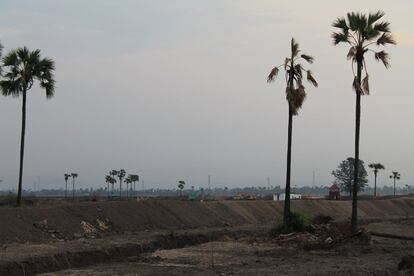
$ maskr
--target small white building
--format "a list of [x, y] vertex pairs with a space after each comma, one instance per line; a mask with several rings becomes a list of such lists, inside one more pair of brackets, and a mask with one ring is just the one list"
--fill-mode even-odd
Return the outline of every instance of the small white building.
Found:
[[[281, 200], [285, 200], [286, 195], [284, 194], [286, 193], [282, 193], [280, 194], [273, 194], [273, 200], [276, 201]], [[302, 195], [301, 194], [297, 194], [291, 193], [290, 195], [290, 199], [302, 199]]]

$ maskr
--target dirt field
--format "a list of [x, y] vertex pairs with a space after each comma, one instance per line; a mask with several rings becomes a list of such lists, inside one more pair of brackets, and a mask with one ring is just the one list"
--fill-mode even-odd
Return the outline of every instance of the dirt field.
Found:
[[[55, 206], [46, 206], [15, 208], [8, 207], [0, 208], [0, 244], [15, 242], [40, 242], [60, 239], [69, 240], [78, 238], [84, 234], [85, 230], [83, 222], [101, 230], [99, 235], [132, 233], [140, 231], [191, 229], [206, 227], [240, 226], [245, 225], [275, 225], [280, 223], [283, 210], [283, 202], [265, 201], [226, 201], [196, 202], [173, 200], [146, 200], [138, 202], [126, 201], [102, 202], [68, 203]], [[389, 200], [364, 200], [359, 202], [359, 218], [364, 219], [393, 219], [414, 217], [414, 196]], [[320, 214], [329, 215], [338, 220], [349, 220], [351, 206], [349, 201], [305, 200], [292, 201], [292, 208], [311, 217]], [[34, 227], [34, 225], [42, 226], [42, 223], [47, 223], [47, 227]], [[106, 223], [107, 229], [102, 229], [102, 222]]]
[[[258, 238], [228, 239], [180, 249], [162, 250], [129, 259], [123, 262], [94, 266], [82, 269], [75, 269], [46, 274], [43, 276], [106, 275], [216, 275], [351, 275], [414, 275], [414, 270], [398, 271], [398, 265], [402, 256], [413, 253], [414, 241], [403, 241], [392, 239], [373, 237], [369, 242], [355, 241], [349, 241], [329, 249], [319, 250], [305, 250], [297, 244], [282, 244], [269, 240]], [[414, 221], [405, 221], [401, 223], [377, 223], [367, 226], [381, 232], [392, 230], [407, 235], [413, 232], [414, 226]]]
[[[247, 275], [267, 275], [289, 274], [295, 271], [295, 275], [321, 274], [339, 270], [343, 275], [367, 272], [384, 272], [383, 275], [394, 275], [400, 257], [413, 251], [413, 242], [387, 239], [375, 237], [370, 245], [345, 243], [328, 250], [306, 250], [302, 245], [288, 244], [281, 245], [268, 237], [269, 229], [280, 222], [283, 202], [263, 201], [231, 201], [197, 202], [170, 200], [146, 200], [138, 202], [101, 202], [67, 203], [49, 206], [14, 208], [0, 208], [0, 220], [4, 222], [0, 227], [0, 275], [31, 275], [53, 271], [61, 271], [51, 275]], [[413, 236], [414, 196], [390, 200], [360, 201], [359, 212], [361, 222], [368, 223], [367, 230]], [[302, 200], [292, 202], [293, 209], [312, 217], [321, 214], [332, 216], [336, 221], [347, 221], [351, 207], [348, 201]], [[83, 267], [93, 265], [87, 269], [73, 270], [64, 270], [70, 268]]]

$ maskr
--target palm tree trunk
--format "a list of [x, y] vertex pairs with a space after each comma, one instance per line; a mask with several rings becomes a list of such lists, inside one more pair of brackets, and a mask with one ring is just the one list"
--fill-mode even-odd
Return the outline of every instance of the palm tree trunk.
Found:
[[394, 176], [394, 198], [396, 195], [396, 179]]
[[118, 178], [120, 179], [120, 199], [122, 196], [122, 178]]
[[107, 184], [107, 196], [109, 199], [110, 195], [109, 183], [109, 181]]
[[374, 172], [374, 198], [375, 198], [377, 194], [376, 190], [377, 182], [377, 174], [378, 173]]
[[72, 194], [72, 198], [74, 201], [75, 195], [75, 177], [73, 177], [73, 181]]
[[288, 138], [287, 157], [287, 161], [286, 180], [285, 195], [283, 223], [287, 227], [290, 223], [290, 191], [291, 169], [291, 154], [292, 134], [293, 112], [291, 108], [289, 106], [289, 110], [288, 131]]
[[26, 119], [26, 100], [27, 92], [25, 88], [23, 92], [22, 107], [22, 119], [21, 134], [20, 155], [19, 172], [18, 189], [17, 202], [17, 206], [21, 206], [22, 190], [22, 182], [23, 170], [24, 150], [25, 137]]
[[[355, 140], [354, 175], [353, 191], [352, 206], [351, 230], [354, 234], [358, 231], [357, 210], [357, 203], [358, 183], [358, 179], [359, 171], [358, 173], [359, 163], [359, 149], [360, 127], [361, 101], [361, 93], [358, 91], [356, 91], [356, 116], [355, 121], [356, 119], [355, 132]], [[357, 62], [357, 78], [359, 85], [361, 82], [362, 64], [362, 60]]]
[[65, 181], [65, 200], [67, 197], [67, 178]]

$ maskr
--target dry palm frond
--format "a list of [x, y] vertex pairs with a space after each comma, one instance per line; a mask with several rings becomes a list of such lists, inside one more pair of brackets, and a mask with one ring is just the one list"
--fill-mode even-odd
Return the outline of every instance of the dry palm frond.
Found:
[[274, 81], [277, 76], [279, 71], [278, 67], [274, 67], [271, 71], [267, 79], [267, 82], [271, 82]]
[[291, 60], [290, 58], [285, 58], [284, 66], [285, 70], [287, 69], [288, 65]]
[[298, 79], [301, 79], [302, 77], [302, 68], [301, 64], [296, 64], [294, 67], [294, 71], [296, 76], [298, 76]]
[[360, 81], [359, 81], [357, 76], [354, 77], [353, 86], [354, 90], [358, 93], [363, 94], [363, 91], [361, 86]]
[[362, 82], [362, 88], [363, 92], [365, 95], [369, 95], [370, 92], [369, 87], [369, 76], [367, 73], [366, 75]]
[[295, 57], [299, 54], [300, 50], [299, 49], [299, 45], [295, 40], [293, 37], [291, 41], [291, 46], [292, 56]]
[[301, 57], [309, 63], [311, 64], [313, 63], [314, 59], [312, 56], [304, 54], [302, 54]]
[[313, 84], [311, 85], [315, 85], [313, 86], [318, 87], [318, 83], [317, 82], [312, 75], [312, 73], [309, 69], [307, 72], [307, 80]]
[[384, 51], [379, 51], [381, 52], [376, 52], [375, 55], [375, 59], [379, 61], [383, 61], [382, 62], [387, 69], [390, 67], [389, 61], [389, 57], [388, 53], [387, 53]]
[[390, 33], [384, 33], [378, 38], [377, 43], [377, 45], [382, 45], [391, 44], [395, 45], [396, 43], [396, 42]]
[[347, 59], [349, 60], [353, 59], [351, 60], [355, 59], [356, 54], [357, 52], [356, 47], [351, 47], [349, 50], [348, 54], [347, 55]]

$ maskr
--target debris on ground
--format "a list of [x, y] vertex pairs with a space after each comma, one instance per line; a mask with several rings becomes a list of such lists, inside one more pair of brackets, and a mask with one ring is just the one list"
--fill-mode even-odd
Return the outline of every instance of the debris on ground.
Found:
[[84, 237], [87, 238], [96, 238], [100, 236], [98, 230], [90, 223], [85, 221], [81, 221], [81, 227], [84, 233], [83, 234]]
[[319, 215], [312, 220], [312, 223], [306, 226], [304, 231], [278, 235], [273, 241], [280, 244], [284, 244], [292, 242], [297, 244], [304, 249], [309, 251], [312, 250], [316, 250], [329, 249], [336, 245], [341, 244], [345, 241], [356, 241], [365, 244], [369, 244], [371, 240], [371, 235], [363, 229], [359, 230], [357, 234], [351, 235], [348, 229], [349, 225], [347, 224], [335, 223], [331, 217]]
[[49, 226], [47, 219], [43, 220], [42, 221], [33, 223], [33, 226], [38, 229], [46, 233], [51, 237], [55, 239], [61, 240], [65, 240], [65, 238], [63, 234], [57, 230]]

